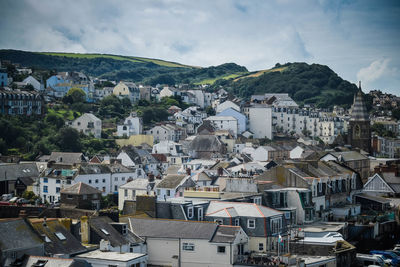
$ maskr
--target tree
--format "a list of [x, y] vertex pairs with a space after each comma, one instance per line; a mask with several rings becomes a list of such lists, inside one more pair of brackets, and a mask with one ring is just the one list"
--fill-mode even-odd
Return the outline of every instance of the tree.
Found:
[[81, 152], [82, 147], [80, 139], [79, 133], [76, 129], [68, 127], [65, 127], [61, 128], [56, 138], [56, 143], [62, 151], [67, 152]]
[[57, 127], [55, 128], [60, 128], [65, 125], [65, 122], [63, 118], [59, 115], [52, 113], [51, 113], [47, 115], [45, 119], [46, 123], [50, 124], [51, 125]]
[[86, 94], [82, 89], [73, 87], [69, 90], [66, 96], [70, 96], [72, 103], [80, 103], [85, 101], [86, 99]]

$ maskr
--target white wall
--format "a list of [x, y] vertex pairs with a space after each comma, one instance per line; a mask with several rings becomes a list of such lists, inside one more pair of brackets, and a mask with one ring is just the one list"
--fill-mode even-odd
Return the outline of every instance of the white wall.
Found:
[[250, 107], [249, 110], [249, 127], [250, 131], [254, 133], [254, 138], [266, 138], [271, 139], [273, 138], [272, 129], [272, 111], [271, 107]]

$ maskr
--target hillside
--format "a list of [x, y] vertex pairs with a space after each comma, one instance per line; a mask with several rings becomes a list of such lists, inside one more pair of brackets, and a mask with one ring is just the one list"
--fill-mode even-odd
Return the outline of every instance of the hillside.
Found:
[[276, 93], [288, 93], [297, 102], [301, 104], [315, 104], [316, 106], [326, 108], [335, 105], [342, 105], [348, 107], [352, 104], [354, 94], [357, 90], [357, 86], [344, 80], [340, 77], [327, 66], [317, 64], [297, 63], [288, 63], [284, 65], [277, 64], [273, 69], [249, 73], [249, 74], [233, 80], [219, 80], [215, 82], [213, 86], [216, 90], [219, 86], [224, 86], [233, 94], [247, 99], [253, 94]]
[[173, 85], [176, 83], [202, 83], [203, 80], [215, 80], [230, 76], [237, 77], [237, 73], [247, 73], [247, 68], [231, 63], [205, 68], [194, 67], [178, 63], [148, 58], [99, 54], [54, 53], [46, 52], [30, 52], [14, 50], [0, 50], [0, 59], [6, 60], [37, 69], [61, 71], [82, 71], [87, 74], [97, 77], [104, 78], [111, 80], [126, 80], [154, 85], [158, 83]]

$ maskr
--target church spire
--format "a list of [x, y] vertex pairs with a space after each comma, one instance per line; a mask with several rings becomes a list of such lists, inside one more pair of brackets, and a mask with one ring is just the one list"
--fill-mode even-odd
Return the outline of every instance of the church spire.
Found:
[[350, 119], [350, 120], [355, 121], [368, 121], [369, 119], [369, 115], [367, 111], [365, 102], [364, 101], [362, 92], [361, 87], [361, 81], [359, 81], [359, 85], [358, 92], [355, 94], [354, 99], [353, 105], [351, 110]]

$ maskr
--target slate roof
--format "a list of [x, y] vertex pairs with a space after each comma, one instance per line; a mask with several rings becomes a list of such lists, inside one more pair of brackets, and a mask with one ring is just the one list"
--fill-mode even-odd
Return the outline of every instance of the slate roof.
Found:
[[[147, 190], [149, 183], [148, 179], [139, 178], [132, 180], [132, 181], [120, 186], [120, 188], [125, 189], [132, 189]], [[158, 180], [154, 181], [156, 182], [160, 181]]]
[[[59, 219], [47, 219], [44, 225], [44, 219], [33, 219], [30, 221], [32, 226], [43, 239], [45, 242], [45, 249], [46, 253], [51, 254], [64, 254], [69, 255], [78, 253], [85, 252], [87, 249], [81, 245], [80, 241], [79, 241], [72, 235], [70, 231], [65, 228], [58, 220]], [[60, 233], [64, 236], [65, 240], [62, 240], [56, 236], [56, 233]], [[50, 240], [51, 242], [46, 241], [46, 237]]]
[[282, 212], [263, 206], [252, 203], [236, 202], [215, 201], [211, 201], [207, 209], [206, 216], [219, 217], [226, 217], [228, 218], [236, 216], [249, 217], [270, 217], [280, 215], [282, 215]]
[[72, 267], [85, 266], [76, 262], [73, 259], [57, 258], [41, 256], [36, 256], [30, 255], [30, 256], [26, 258], [21, 266], [25, 267], [40, 266], [38, 265], [34, 265], [37, 264], [39, 260], [40, 261], [45, 262], [45, 266], [44, 264], [43, 267]]
[[[113, 247], [118, 247], [127, 244], [128, 242], [110, 223], [114, 222], [110, 219], [111, 218], [104, 216], [100, 216], [102, 217], [95, 217], [89, 218], [89, 223], [92, 230], [96, 232], [96, 234], [100, 236], [101, 239], [108, 240]], [[106, 235], [101, 229], [105, 229], [109, 234], [110, 235]]]
[[389, 185], [396, 193], [400, 193], [400, 177], [396, 176], [394, 172], [383, 172], [385, 173], [381, 173], [380, 175]]
[[49, 162], [53, 161], [64, 165], [71, 165], [78, 164], [84, 161], [83, 154], [84, 153], [65, 152], [52, 152], [49, 159]]
[[157, 186], [157, 188], [167, 188], [174, 189], [179, 186], [179, 185], [187, 176], [188, 175], [168, 174], [169, 175], [165, 176]]
[[67, 194], [80, 195], [84, 195], [99, 194], [103, 192], [85, 183], [80, 182], [76, 184], [69, 187], [65, 188], [60, 191], [60, 193]]
[[210, 241], [216, 243], [232, 243], [235, 241], [236, 237], [240, 231], [240, 226], [235, 226], [219, 225], [218, 229], [217, 230], [214, 235]]
[[221, 142], [216, 136], [212, 135], [198, 135], [190, 144], [190, 150], [198, 151], [202, 152], [207, 151], [212, 152], [216, 151], [219, 152], [223, 146]]
[[4, 220], [0, 220], [0, 251], [10, 250], [23, 248], [38, 247], [43, 246], [43, 241], [32, 229], [23, 219], [6, 219]]
[[107, 173], [111, 173], [110, 167], [109, 169], [107, 165], [99, 164], [92, 164], [84, 163], [80, 165], [79, 170], [79, 174], [83, 175], [88, 174], [96, 174]]
[[340, 155], [345, 162], [349, 161], [358, 160], [363, 160], [368, 159], [367, 157], [356, 151], [344, 151], [340, 152], [331, 152], [331, 154], [338, 158]]
[[11, 180], [17, 180], [17, 178], [26, 177], [38, 177], [39, 175], [38, 169], [36, 164], [34, 163], [18, 163], [16, 164], [13, 163], [9, 164], [0, 164], [0, 181]]
[[141, 237], [169, 238], [201, 239], [210, 240], [213, 236], [218, 227], [217, 223], [202, 222], [188, 221], [168, 220], [160, 219], [145, 219], [129, 218], [129, 226], [134, 233]]

